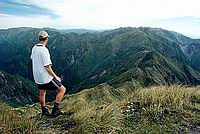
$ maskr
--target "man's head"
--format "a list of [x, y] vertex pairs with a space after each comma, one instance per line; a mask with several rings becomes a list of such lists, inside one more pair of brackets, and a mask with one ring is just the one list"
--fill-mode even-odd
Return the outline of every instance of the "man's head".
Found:
[[39, 39], [39, 40], [42, 44], [46, 45], [48, 41], [49, 36], [50, 37], [46, 31], [40, 31], [38, 35]]

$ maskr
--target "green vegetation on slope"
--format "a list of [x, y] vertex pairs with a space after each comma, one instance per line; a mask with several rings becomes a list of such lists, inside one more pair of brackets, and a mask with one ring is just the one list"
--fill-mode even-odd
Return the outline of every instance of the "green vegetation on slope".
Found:
[[[53, 68], [63, 78], [63, 82], [71, 91], [75, 92], [85, 88], [90, 88], [102, 83], [107, 83], [115, 87], [133, 79], [144, 85], [161, 84], [181, 83], [182, 84], [200, 84], [199, 76], [199, 72], [195, 70], [199, 63], [197, 62], [199, 49], [193, 54], [191, 54], [193, 61], [187, 58], [189, 53], [183, 48], [191, 48], [189, 47], [184, 47], [198, 42], [195, 40], [180, 34], [162, 29], [144, 27], [134, 28], [128, 27], [126, 28], [120, 28], [101, 32], [80, 34], [74, 33], [63, 33], [58, 30], [49, 28], [44, 28], [52, 36], [49, 40], [48, 46], [51, 56], [52, 54]], [[5, 30], [0, 30], [0, 52], [2, 55], [0, 58], [0, 69], [12, 74], [16, 74], [33, 80], [32, 76], [30, 56], [32, 47], [38, 42], [37, 33], [42, 29], [32, 28], [13, 28]], [[138, 71], [137, 75], [133, 74], [133, 69]]]
[[12, 75], [2, 71], [0, 71], [0, 100], [5, 102], [15, 107], [20, 106], [27, 104], [31, 104], [38, 101], [38, 93], [36, 85], [31, 81], [30, 80], [20, 76], [16, 75]]

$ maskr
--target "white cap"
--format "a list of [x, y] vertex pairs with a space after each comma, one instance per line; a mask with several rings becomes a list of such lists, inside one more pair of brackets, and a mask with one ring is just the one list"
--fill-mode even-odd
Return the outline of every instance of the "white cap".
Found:
[[38, 35], [41, 39], [42, 38], [50, 37], [46, 31], [40, 31]]

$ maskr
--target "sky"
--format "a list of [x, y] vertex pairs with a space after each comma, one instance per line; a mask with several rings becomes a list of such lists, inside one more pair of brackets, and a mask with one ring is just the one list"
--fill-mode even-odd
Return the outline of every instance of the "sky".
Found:
[[38, 27], [36, 28], [49, 27], [59, 29], [81, 29], [79, 28], [98, 30], [113, 29], [121, 27], [150, 27], [161, 28], [169, 30], [178, 32], [190, 37], [195, 38], [200, 38], [200, 0], [0, 0], [0, 28], [4, 29], [16, 27]]

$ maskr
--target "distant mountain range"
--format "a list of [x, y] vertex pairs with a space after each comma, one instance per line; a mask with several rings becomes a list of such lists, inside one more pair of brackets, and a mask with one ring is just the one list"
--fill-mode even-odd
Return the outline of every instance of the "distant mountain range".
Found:
[[79, 34], [90, 33], [97, 33], [101, 31], [90, 30], [86, 29], [67, 29], [65, 30], [59, 30], [60, 32], [67, 33], [75, 33]]
[[[127, 27], [117, 29], [104, 31], [100, 32], [82, 29], [78, 30], [58, 30], [50, 28], [44, 28], [51, 36], [47, 46], [52, 57], [53, 64], [53, 68], [62, 78], [64, 83], [71, 92], [76, 92], [86, 88], [92, 87], [102, 83], [107, 83], [115, 87], [122, 85], [124, 83], [132, 81], [137, 81], [140, 85], [145, 86], [157, 84], [171, 84], [178, 83], [191, 85], [200, 84], [200, 40], [190, 38], [178, 33], [158, 28], [141, 27], [137, 28]], [[37, 35], [41, 29], [23, 27], [25, 28], [13, 28], [4, 30], [0, 29], [0, 69], [5, 72], [12, 75], [17, 75], [33, 81], [30, 57], [32, 47], [38, 42]], [[29, 90], [37, 91], [34, 86], [33, 82], [29, 83], [33, 86]]]

